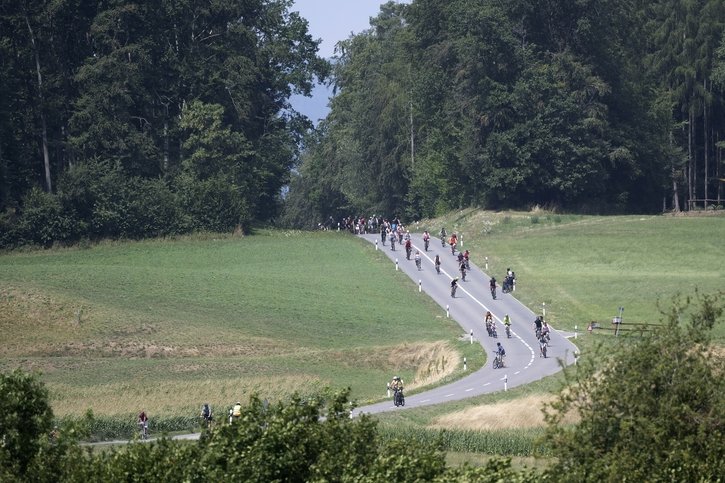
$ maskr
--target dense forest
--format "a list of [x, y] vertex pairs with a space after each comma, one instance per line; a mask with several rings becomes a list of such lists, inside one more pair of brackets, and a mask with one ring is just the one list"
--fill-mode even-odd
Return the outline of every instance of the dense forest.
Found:
[[244, 230], [255, 221], [272, 219], [280, 211], [282, 189], [299, 154], [300, 138], [313, 126], [289, 107], [291, 94], [308, 94], [317, 80], [326, 78], [330, 64], [317, 56], [318, 43], [308, 34], [307, 21], [290, 11], [291, 0], [184, 1], [170, 0], [24, 0], [0, 2], [0, 247], [24, 243], [49, 244], [86, 238], [155, 236], [201, 230]]
[[722, 39], [725, 5], [721, 0], [508, 0], [415, 0], [408, 4], [385, 3], [369, 30], [338, 44], [332, 81], [337, 94], [331, 101], [331, 112], [321, 126], [291, 184], [288, 220], [305, 219], [301, 214], [395, 213], [416, 219], [467, 206], [495, 209], [543, 207], [598, 213], [676, 211], [723, 205], [723, 151], [725, 136], [725, 43]]
[[[720, 0], [413, 0], [407, 4], [385, 3], [367, 30], [339, 43], [332, 63], [320, 58], [304, 19], [291, 10], [292, 0], [176, 1], [25, 0], [0, 2], [0, 247], [118, 237], [137, 238], [199, 231], [244, 231], [257, 223], [277, 222], [303, 227], [333, 216], [381, 214], [420, 218], [467, 206], [495, 209], [541, 207], [597, 213], [673, 211], [722, 207], [725, 135], [725, 4]], [[334, 86], [330, 115], [316, 128], [289, 105], [292, 94], [307, 94], [320, 80]]]

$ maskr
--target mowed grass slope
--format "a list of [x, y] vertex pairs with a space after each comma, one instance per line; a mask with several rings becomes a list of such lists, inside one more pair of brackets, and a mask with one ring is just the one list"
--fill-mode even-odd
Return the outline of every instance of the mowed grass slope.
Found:
[[91, 248], [9, 253], [0, 256], [0, 329], [5, 335], [0, 343], [1, 369], [20, 367], [40, 369], [51, 390], [56, 414], [79, 414], [90, 407], [98, 414], [129, 414], [145, 406], [151, 413], [182, 413], [210, 400], [217, 408], [246, 398], [252, 391], [273, 399], [296, 390], [308, 394], [326, 387], [352, 387], [354, 397], [364, 401], [380, 398], [393, 371], [413, 380], [449, 374], [458, 363], [457, 347], [470, 350], [456, 340], [459, 330], [453, 322], [440, 316], [440, 309], [420, 294], [410, 281], [367, 243], [345, 234], [263, 231], [252, 237], [108, 243]]

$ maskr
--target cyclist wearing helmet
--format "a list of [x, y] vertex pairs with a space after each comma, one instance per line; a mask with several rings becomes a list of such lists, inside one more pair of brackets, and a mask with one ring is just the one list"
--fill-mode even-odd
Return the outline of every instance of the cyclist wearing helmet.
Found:
[[402, 379], [398, 376], [394, 376], [389, 386], [390, 386], [391, 390], [395, 392], [403, 389], [403, 383]]

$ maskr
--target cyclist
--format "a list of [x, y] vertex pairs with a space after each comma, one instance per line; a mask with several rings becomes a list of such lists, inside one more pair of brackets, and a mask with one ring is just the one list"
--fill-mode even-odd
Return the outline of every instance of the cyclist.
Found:
[[396, 406], [404, 404], [403, 387], [403, 383], [402, 379], [398, 376], [394, 376], [393, 379], [389, 385], [390, 389], [393, 391], [393, 395], [394, 403]]
[[458, 285], [458, 278], [453, 278], [451, 281], [450, 285], [451, 287], [451, 296], [454, 297], [455, 297], [455, 293]]
[[138, 423], [142, 439], [146, 439], [148, 435], [148, 417], [144, 409], [138, 416]]
[[233, 421], [238, 420], [238, 418], [242, 416], [241, 415], [242, 407], [241, 402], [238, 401], [230, 410], [230, 425]]
[[539, 337], [538, 342], [539, 340], [540, 352], [540, 357], [542, 357], [546, 358], [547, 356], [547, 348], [548, 344], [546, 336], [542, 333]]
[[211, 427], [212, 417], [212, 411], [210, 406], [208, 403], [204, 403], [201, 408], [201, 417], [207, 429]]
[[450, 244], [452, 254], [456, 255], [455, 254], [455, 250], [457, 245], [457, 234], [454, 232], [451, 236], [449, 242], [449, 246]]
[[406, 257], [409, 261], [410, 260], [410, 256], [412, 249], [412, 243], [410, 239], [408, 238], [405, 242]]
[[485, 315], [485, 324], [487, 332], [490, 337], [492, 336], [492, 329], [494, 326], [494, 322], [493, 317], [490, 311], [486, 311], [488, 312]]
[[463, 258], [467, 269], [470, 270], [470, 261], [469, 259], [470, 255], [469, 250], [466, 249], [464, 253], [463, 254]]
[[504, 362], [503, 362], [505, 355], [506, 354], [504, 349], [500, 342], [497, 342], [497, 346], [495, 352], [496, 356], [495, 356], [498, 360], [498, 367], [502, 367], [504, 366]]
[[506, 354], [504, 349], [501, 343], [499, 342], [497, 342], [496, 354], [501, 357], [503, 358], [505, 355]]
[[537, 316], [534, 322], [534, 325], [535, 333], [538, 339], [542, 329], [542, 321], [541, 316]]
[[416, 251], [414, 258], [416, 266], [419, 271], [421, 270], [421, 256], [419, 252], [420, 251]]
[[494, 300], [496, 297], [496, 281], [495, 277], [492, 277], [490, 280], [490, 284], [489, 282], [491, 294]]
[[545, 338], [548, 341], [550, 338], [550, 329], [547, 323], [548, 322], [542, 322], [541, 333], [541, 337]]
[[430, 238], [430, 234], [429, 234], [428, 230], [425, 230], [423, 234], [423, 238], [425, 251], [428, 251], [429, 242]]
[[512, 337], [511, 336], [510, 328], [511, 326], [511, 320], [508, 314], [506, 314], [503, 320], [503, 323], [505, 327], [505, 331], [508, 338]]
[[398, 376], [394, 376], [390, 384], [389, 385], [390, 389], [394, 392], [397, 392], [398, 390], [402, 390], [404, 385], [402, 379]]
[[437, 273], [440, 274], [440, 267], [441, 263], [439, 255], [436, 255], [435, 258], [434, 262], [435, 268]]

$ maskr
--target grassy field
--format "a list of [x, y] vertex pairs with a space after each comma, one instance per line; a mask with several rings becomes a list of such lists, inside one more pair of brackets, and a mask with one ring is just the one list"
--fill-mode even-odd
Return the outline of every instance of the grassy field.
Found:
[[6, 253], [0, 257], [0, 329], [7, 335], [0, 346], [2, 370], [18, 366], [41, 370], [50, 390], [57, 415], [80, 414], [88, 408], [101, 415], [129, 415], [144, 407], [153, 414], [194, 414], [202, 402], [209, 401], [218, 409], [247, 398], [253, 390], [272, 400], [294, 390], [309, 394], [327, 387], [352, 387], [352, 396], [362, 401], [379, 399], [385, 392], [385, 383], [395, 371], [410, 381], [434, 381], [460, 369], [460, 358], [467, 354], [470, 366], [484, 363], [483, 355], [457, 339], [461, 330], [430, 301], [419, 294], [412, 282], [390, 265], [366, 243], [344, 234], [264, 231], [252, 237], [109, 243], [87, 248]]
[[[535, 311], [541, 311], [545, 305], [547, 318], [556, 328], [583, 331], [590, 321], [596, 321], [605, 327], [612, 327], [611, 320], [623, 306], [623, 324], [660, 323], [658, 304], [667, 308], [675, 294], [691, 295], [697, 290], [706, 294], [725, 290], [725, 216], [682, 217], [660, 216], [630, 216], [602, 217], [556, 214], [536, 211], [529, 213], [494, 213], [475, 210], [464, 210], [440, 219], [420, 221], [420, 230], [428, 227], [436, 234], [441, 227], [464, 234], [464, 247], [471, 251], [473, 262], [483, 266], [487, 257], [491, 272], [500, 280], [510, 266], [517, 274], [516, 297]], [[725, 326], [721, 323], [716, 336], [725, 343]]]

